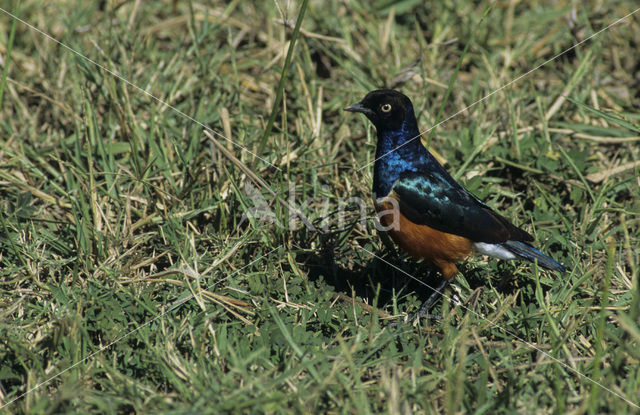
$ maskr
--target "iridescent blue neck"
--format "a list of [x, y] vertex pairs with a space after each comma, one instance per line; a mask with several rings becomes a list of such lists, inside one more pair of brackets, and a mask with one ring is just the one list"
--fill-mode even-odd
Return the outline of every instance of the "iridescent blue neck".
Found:
[[385, 197], [389, 194], [394, 183], [403, 172], [410, 171], [433, 171], [444, 172], [443, 168], [421, 143], [420, 135], [415, 118], [412, 112], [399, 129], [391, 131], [387, 130], [378, 130], [378, 139], [376, 151], [376, 162], [374, 168], [373, 190], [375, 198]]

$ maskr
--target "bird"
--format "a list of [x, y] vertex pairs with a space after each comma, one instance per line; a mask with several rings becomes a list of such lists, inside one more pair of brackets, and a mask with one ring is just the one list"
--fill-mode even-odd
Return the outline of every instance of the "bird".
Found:
[[416, 259], [420, 259], [441, 272], [443, 280], [422, 305], [416, 314], [416, 318], [424, 317], [459, 271], [456, 264], [475, 254], [483, 254], [505, 260], [520, 259], [533, 262], [548, 270], [563, 272], [567, 269], [561, 264], [532, 246], [533, 236], [524, 230], [514, 225], [466, 189], [454, 179], [421, 142], [419, 129], [412, 102], [407, 96], [396, 90], [383, 89], [369, 92], [360, 102], [345, 108], [346, 111], [364, 114], [376, 126], [377, 140], [373, 177], [373, 195], [375, 208], [382, 228], [401, 249]]

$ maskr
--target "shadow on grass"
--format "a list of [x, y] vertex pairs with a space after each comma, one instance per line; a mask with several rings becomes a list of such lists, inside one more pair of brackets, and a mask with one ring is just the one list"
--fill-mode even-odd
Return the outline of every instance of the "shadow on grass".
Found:
[[[441, 281], [441, 274], [424, 263], [400, 254], [395, 250], [386, 249], [375, 253], [377, 257], [368, 254], [362, 255], [353, 252], [353, 248], [345, 244], [340, 247], [335, 246], [335, 237], [318, 235], [319, 248], [313, 253], [307, 253], [298, 256], [302, 268], [313, 282], [323, 282], [333, 287], [336, 292], [341, 292], [351, 297], [353, 293], [369, 304], [374, 304], [378, 285], [380, 287], [377, 301], [378, 307], [384, 308], [392, 304], [394, 295], [398, 304], [402, 305], [408, 295], [414, 294], [420, 303], [428, 298]], [[506, 295], [514, 293], [517, 288], [514, 283], [513, 264], [501, 264], [495, 273], [488, 267], [478, 267], [468, 263], [459, 263], [458, 267], [462, 273], [456, 279], [465, 278], [471, 290], [487, 286], [491, 277], [497, 291]]]

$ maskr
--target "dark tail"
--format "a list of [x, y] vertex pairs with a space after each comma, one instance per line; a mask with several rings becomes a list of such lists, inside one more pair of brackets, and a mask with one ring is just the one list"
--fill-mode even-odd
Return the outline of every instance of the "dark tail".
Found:
[[563, 265], [524, 242], [516, 241], [507, 241], [501, 245], [519, 257], [534, 263], [537, 260], [539, 266], [552, 270], [564, 272], [566, 269]]

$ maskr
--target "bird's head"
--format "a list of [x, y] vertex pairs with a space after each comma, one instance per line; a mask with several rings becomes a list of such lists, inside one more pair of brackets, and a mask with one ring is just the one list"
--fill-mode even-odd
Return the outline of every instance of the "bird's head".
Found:
[[406, 95], [394, 90], [376, 90], [368, 93], [360, 102], [345, 108], [346, 111], [363, 113], [374, 125], [379, 133], [390, 131], [397, 131], [409, 128], [417, 128], [417, 125], [411, 101]]

